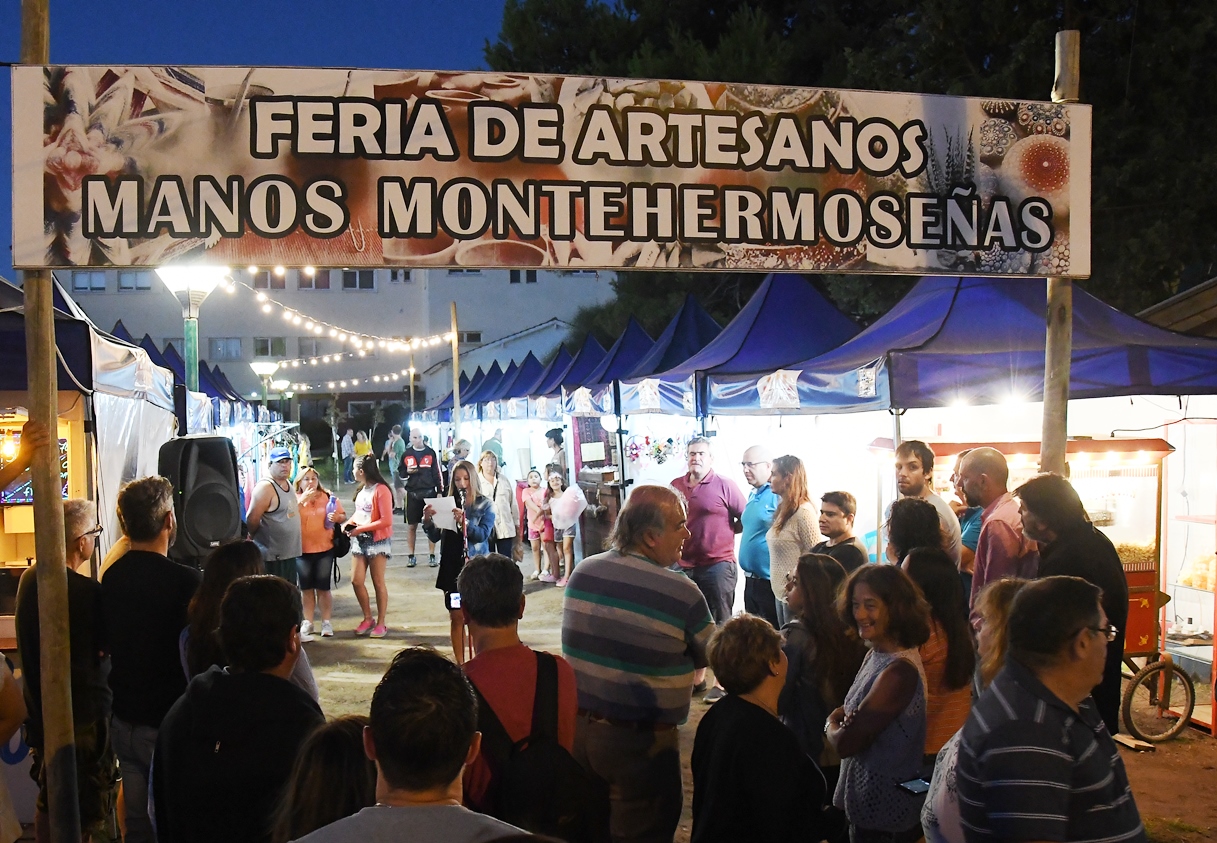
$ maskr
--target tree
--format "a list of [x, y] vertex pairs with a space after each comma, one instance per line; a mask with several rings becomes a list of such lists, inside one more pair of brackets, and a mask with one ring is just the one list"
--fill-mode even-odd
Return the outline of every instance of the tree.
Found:
[[[1205, 174], [1217, 172], [1217, 86], [1217, 22], [1206, 4], [1143, 3], [1138, 0], [1002, 0], [963, 4], [949, 0], [626, 0], [611, 5], [596, 0], [508, 0], [498, 41], [486, 48], [487, 63], [495, 70], [733, 81], [1047, 100], [1052, 81], [1054, 32], [1067, 27], [1082, 31], [1082, 100], [1094, 105], [1092, 193], [1092, 277], [1084, 286], [1119, 308], [1134, 312], [1217, 273], [1217, 202], [1204, 187]], [[648, 325], [665, 321], [689, 290], [716, 310], [747, 283], [703, 275], [620, 273], [617, 301], [578, 316], [578, 326], [610, 337], [619, 332], [631, 312]], [[865, 322], [884, 312], [909, 286], [892, 277], [823, 276], [822, 287], [845, 312]]]

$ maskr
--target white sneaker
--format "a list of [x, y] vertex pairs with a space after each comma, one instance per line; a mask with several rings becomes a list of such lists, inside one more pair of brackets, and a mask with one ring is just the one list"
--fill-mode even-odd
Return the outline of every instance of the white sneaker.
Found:
[[300, 643], [309, 643], [314, 641], [315, 637], [310, 633], [303, 633], [303, 631], [300, 635]]
[[540, 572], [535, 570], [529, 573], [528, 580], [531, 581], [537, 581], [540, 576]]
[[302, 638], [305, 636], [310, 636], [313, 632], [313, 623], [309, 620], [306, 619], [301, 622], [300, 631]]
[[329, 621], [323, 621], [322, 625], [322, 629], [321, 633], [322, 637], [333, 637], [334, 634], [331, 622]]

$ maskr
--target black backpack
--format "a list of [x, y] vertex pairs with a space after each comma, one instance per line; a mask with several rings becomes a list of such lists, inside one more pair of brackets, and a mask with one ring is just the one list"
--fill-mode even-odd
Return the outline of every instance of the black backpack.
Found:
[[607, 784], [584, 769], [558, 741], [558, 676], [556, 659], [550, 654], [536, 651], [537, 673], [531, 734], [517, 742], [513, 742], [493, 710], [474, 685], [478, 703], [478, 728], [482, 735], [482, 750], [491, 767], [493, 778], [488, 800], [490, 815], [530, 832], [555, 837], [570, 843], [604, 843], [609, 840], [609, 797]]

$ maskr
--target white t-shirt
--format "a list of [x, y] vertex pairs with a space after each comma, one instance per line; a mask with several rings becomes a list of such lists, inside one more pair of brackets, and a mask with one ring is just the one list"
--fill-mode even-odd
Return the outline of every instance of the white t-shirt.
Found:
[[525, 834], [522, 830], [493, 818], [456, 805], [435, 805], [437, 806], [394, 807], [378, 806], [365, 808], [356, 814], [337, 821], [299, 839], [299, 843], [399, 843], [403, 841], [425, 841], [429, 843], [481, 843], [512, 835]]

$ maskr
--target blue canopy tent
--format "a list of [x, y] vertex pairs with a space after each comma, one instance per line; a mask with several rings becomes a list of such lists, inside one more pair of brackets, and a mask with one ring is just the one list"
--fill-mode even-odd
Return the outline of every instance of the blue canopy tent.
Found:
[[138, 345], [120, 318], [116, 322], [111, 332], [111, 336], [134, 345]]
[[[466, 395], [473, 389], [479, 386], [484, 376], [484, 372], [479, 366], [472, 376], [468, 376], [464, 373], [461, 374], [458, 382], [462, 396]], [[438, 402], [428, 407], [427, 410], [451, 410], [453, 406], [453, 393], [450, 391], [445, 397]]]
[[[416, 413], [416, 415], [420, 420], [434, 422], [446, 422], [451, 420], [452, 394], [450, 391], [444, 398]], [[462, 394], [467, 391], [470, 381], [469, 376], [462, 372], [458, 381]]]
[[705, 416], [709, 412], [705, 390], [706, 379], [717, 375], [738, 375], [759, 380], [809, 355], [817, 355], [838, 346], [858, 333], [859, 327], [839, 310], [803, 275], [775, 272], [767, 276], [749, 302], [719, 335], [699, 352], [681, 364], [648, 380], [649, 394], [640, 396], [651, 406], [643, 408], [683, 415]]
[[519, 376], [510, 391], [503, 396], [506, 399], [520, 399], [522, 403], [517, 404], [518, 408], [523, 409], [522, 417], [527, 417], [531, 415], [531, 403], [530, 396], [542, 394], [539, 390], [547, 385], [550, 381], [554, 381], [554, 387], [560, 384], [561, 375], [567, 371], [574, 358], [564, 343], [559, 348], [555, 356], [536, 378], [530, 381]]
[[[167, 366], [173, 371], [175, 379], [185, 383], [185, 362], [171, 342], [164, 347], [163, 356]], [[199, 390], [209, 398], [226, 400], [227, 398], [212, 380], [209, 369], [200, 360], [199, 369]]]
[[233, 386], [218, 364], [214, 364], [211, 369], [212, 376], [215, 383], [231, 396], [233, 400], [242, 401], [240, 394]]
[[[1042, 399], [1046, 326], [1042, 285], [1019, 279], [991, 278], [925, 277], [890, 312], [843, 346], [788, 368], [798, 370], [796, 405], [780, 407], [789, 412], [829, 413], [950, 406], [957, 403], [994, 404], [1010, 400]], [[1075, 287], [1070, 399], [1155, 394], [1217, 394], [1217, 341], [1186, 336], [1152, 326], [1121, 312]], [[709, 386], [712, 412], [771, 412], [774, 407], [761, 407], [755, 388], [744, 378], [715, 377]]]
[[666, 394], [669, 408], [679, 406], [680, 399], [652, 377], [676, 367], [700, 351], [721, 333], [721, 327], [701, 306], [692, 294], [688, 294], [684, 302], [650, 350], [631, 371], [619, 379], [619, 406], [621, 414], [660, 411]]
[[499, 404], [496, 399], [503, 386], [514, 381], [520, 366], [513, 360], [503, 372], [502, 376], [492, 389], [483, 390], [479, 405], [479, 412], [483, 420], [499, 420]]
[[623, 333], [611, 347], [604, 358], [588, 375], [582, 384], [563, 390], [564, 412], [573, 415], [610, 415], [616, 413], [618, 404], [616, 381], [633, 370], [654, 345], [654, 341], [632, 315]]
[[605, 358], [606, 352], [602, 345], [589, 333], [578, 352], [564, 371], [551, 372], [551, 377], [543, 381], [530, 395], [530, 415], [535, 418], [556, 421], [560, 420], [563, 411], [562, 396], [562, 387], [566, 385], [579, 386], [587, 375]]
[[545, 365], [530, 351], [519, 365], [514, 375], [509, 377], [505, 376], [499, 387], [487, 401], [487, 406], [497, 406], [497, 410], [491, 410], [492, 416], [501, 419], [514, 419], [526, 417], [527, 399], [521, 399], [520, 394], [517, 390], [520, 385], [529, 385], [537, 382], [546, 369]]
[[471, 388], [467, 396], [462, 392], [462, 421], [479, 421], [479, 404], [485, 396], [495, 389], [501, 381], [503, 376], [503, 371], [496, 359], [492, 364], [479, 384]]

